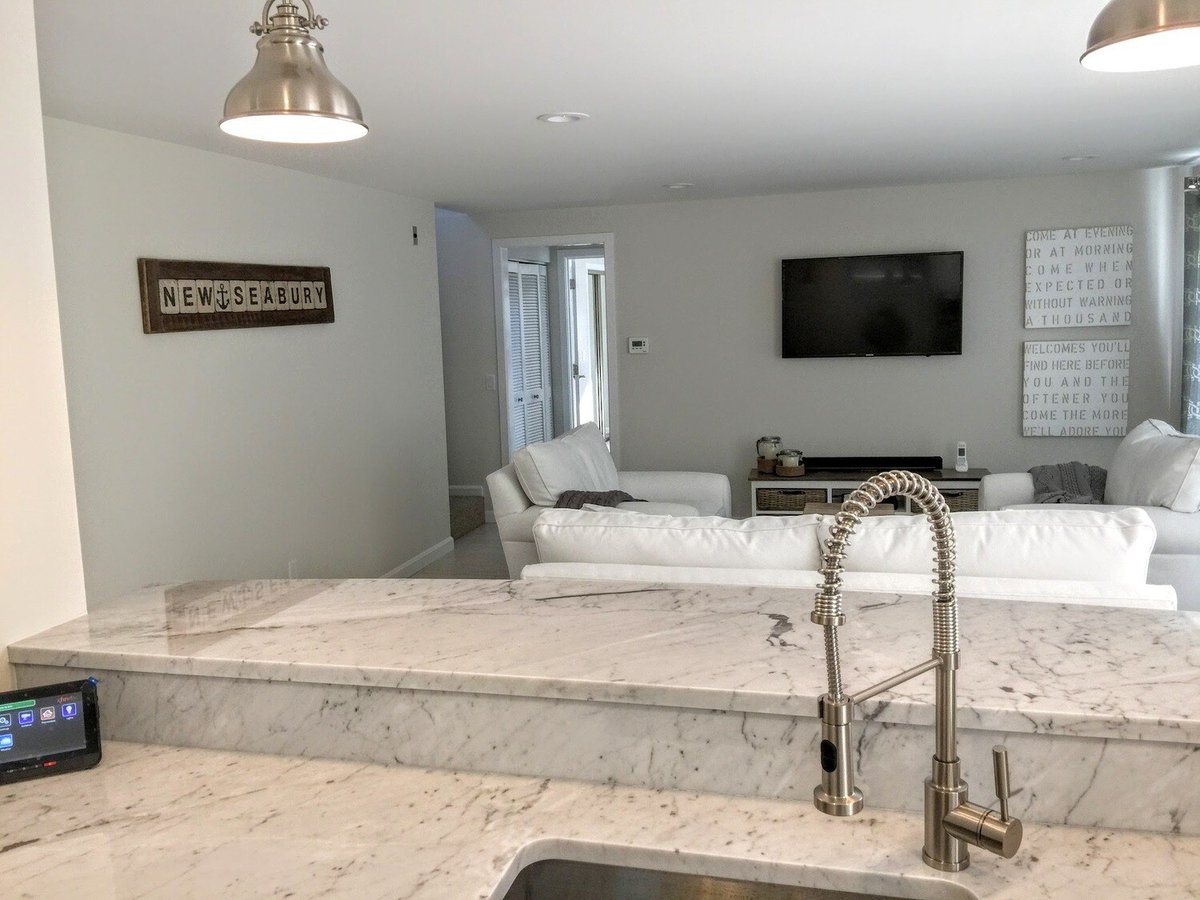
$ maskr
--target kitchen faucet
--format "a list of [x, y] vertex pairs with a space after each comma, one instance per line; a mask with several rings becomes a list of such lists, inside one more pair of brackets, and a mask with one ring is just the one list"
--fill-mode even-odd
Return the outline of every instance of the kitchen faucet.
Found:
[[[955, 591], [955, 538], [948, 508], [942, 495], [926, 478], [908, 471], [891, 471], [875, 475], [846, 497], [829, 535], [820, 570], [823, 577], [810, 619], [823, 627], [829, 691], [819, 699], [822, 781], [814, 790], [814, 804], [821, 812], [836, 816], [853, 816], [863, 808], [863, 794], [853, 785], [851, 724], [854, 706], [927, 671], [935, 671], [935, 746], [931, 776], [925, 780], [924, 837], [923, 859], [928, 866], [944, 871], [960, 871], [969, 865], [968, 845], [976, 846], [1010, 859], [1020, 846], [1023, 828], [1019, 819], [1009, 816], [1008, 760], [1004, 747], [993, 748], [993, 763], [999, 814], [967, 800], [968, 785], [961, 778], [956, 735], [956, 673], [959, 662], [957, 603]], [[909, 496], [926, 516], [934, 536], [936, 588], [933, 597], [933, 647], [931, 659], [855, 694], [846, 694], [842, 682], [837, 628], [847, 622], [842, 603], [842, 573], [847, 544], [862, 518], [887, 497]]]

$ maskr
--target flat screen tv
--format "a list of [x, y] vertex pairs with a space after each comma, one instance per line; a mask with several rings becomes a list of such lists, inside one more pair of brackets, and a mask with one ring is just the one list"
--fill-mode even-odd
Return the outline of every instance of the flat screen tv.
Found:
[[790, 259], [782, 260], [782, 355], [786, 358], [961, 355], [962, 342], [963, 251], [843, 257]]

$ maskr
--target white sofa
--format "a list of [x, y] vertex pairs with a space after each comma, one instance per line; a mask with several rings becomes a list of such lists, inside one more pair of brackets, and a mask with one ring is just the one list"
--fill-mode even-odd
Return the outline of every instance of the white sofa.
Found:
[[542, 513], [553, 507], [564, 490], [606, 491], [619, 489], [638, 499], [620, 505], [621, 509], [668, 516], [728, 516], [730, 512], [730, 484], [724, 474], [671, 471], [660, 472], [618, 471], [596, 426], [589, 422], [549, 442], [526, 446], [513, 455], [513, 462], [487, 476], [487, 484], [510, 577], [519, 578], [524, 567], [538, 561], [532, 527]]
[[[524, 568], [523, 579], [566, 578], [667, 583], [759, 585], [812, 589], [818, 584], [821, 547], [834, 518], [827, 516], [761, 517], [745, 520], [698, 517], [669, 517], [613, 512], [554, 510], [543, 513], [533, 527], [540, 562]], [[954, 514], [958, 559], [958, 590], [962, 597], [1028, 600], [1175, 610], [1176, 592], [1169, 586], [1146, 584], [1147, 567], [1156, 535], [1152, 520], [1140, 509], [1101, 511], [1091, 510], [974, 512]], [[932, 588], [932, 542], [924, 517], [895, 516], [865, 519], [859, 526], [846, 556], [844, 584], [848, 590], [928, 593]]]
[[1157, 540], [1149, 560], [1147, 582], [1173, 586], [1177, 593], [1181, 609], [1200, 610], [1200, 514], [1179, 512], [1158, 506], [1126, 506], [1119, 504], [1085, 505], [1061, 504], [1035, 504], [1032, 476], [1027, 473], [1002, 473], [982, 477], [980, 492], [980, 507], [984, 510], [1014, 510], [1029, 511], [1069, 509], [1092, 510], [1138, 509], [1143, 511], [1156, 526]]
[[1156, 527], [1157, 538], [1150, 557], [1147, 581], [1175, 587], [1180, 609], [1200, 610], [1200, 504], [1200, 437], [1182, 435], [1161, 421], [1149, 420], [1130, 431], [1119, 447], [1110, 466], [1103, 505], [1034, 504], [1034, 481], [1029, 473], [1004, 473], [985, 476], [980, 483], [980, 507], [984, 510], [1011, 509], [1037, 511], [1055, 511], [1067, 509], [1104, 510], [1135, 508], [1143, 510]]

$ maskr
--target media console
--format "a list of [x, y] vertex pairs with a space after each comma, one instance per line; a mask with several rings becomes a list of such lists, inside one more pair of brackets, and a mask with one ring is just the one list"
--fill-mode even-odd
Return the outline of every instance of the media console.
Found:
[[[951, 511], [973, 511], [979, 509], [979, 489], [982, 476], [990, 474], [988, 469], [970, 469], [965, 472], [942, 469], [942, 457], [814, 457], [806, 459], [806, 475], [791, 477], [764, 474], [755, 469], [750, 471], [751, 515], [792, 515], [805, 514], [807, 504], [840, 504], [844, 497], [873, 475], [893, 469], [906, 469], [922, 475], [941, 491]], [[907, 498], [898, 497], [888, 499], [899, 513], [915, 512]]]

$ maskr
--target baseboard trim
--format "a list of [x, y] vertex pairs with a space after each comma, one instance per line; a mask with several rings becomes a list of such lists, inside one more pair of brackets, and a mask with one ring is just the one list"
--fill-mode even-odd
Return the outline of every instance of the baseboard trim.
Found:
[[449, 496], [473, 496], [484, 497], [485, 493], [482, 485], [449, 485]]
[[433, 562], [443, 557], [452, 551], [454, 547], [454, 538], [448, 537], [425, 550], [380, 577], [385, 578], [407, 578]]

